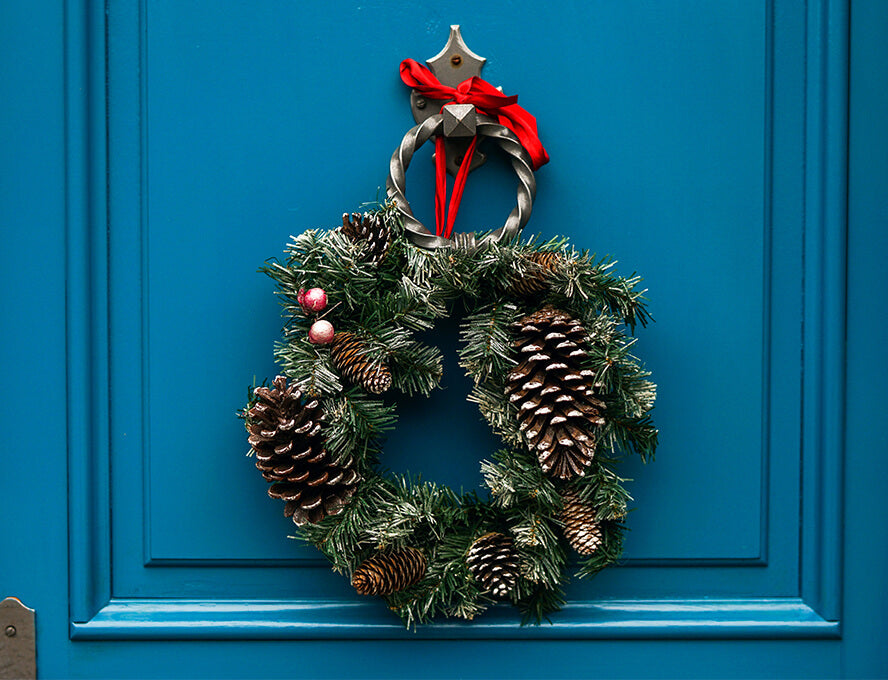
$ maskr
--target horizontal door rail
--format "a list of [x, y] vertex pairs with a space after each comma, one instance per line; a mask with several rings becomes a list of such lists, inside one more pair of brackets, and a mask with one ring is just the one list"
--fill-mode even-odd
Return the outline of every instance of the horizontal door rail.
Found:
[[273, 640], [340, 639], [615, 639], [716, 639], [835, 638], [840, 636], [840, 623], [823, 619], [799, 598], [763, 598], [739, 600], [640, 600], [573, 603], [566, 605], [549, 625], [518, 627], [515, 610], [505, 605], [496, 605], [477, 622], [444, 622], [425, 625], [415, 630], [406, 630], [380, 603], [329, 601], [122, 599], [112, 601], [88, 622], [71, 624], [72, 640], [147, 640], [170, 639], [198, 640], [251, 639]]

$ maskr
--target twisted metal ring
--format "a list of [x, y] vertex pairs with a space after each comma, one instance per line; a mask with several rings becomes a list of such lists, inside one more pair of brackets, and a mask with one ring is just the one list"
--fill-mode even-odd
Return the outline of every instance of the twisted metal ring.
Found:
[[473, 251], [488, 243], [508, 242], [517, 236], [530, 218], [536, 185], [528, 154], [512, 131], [486, 117], [479, 117], [476, 128], [478, 137], [490, 138], [509, 156], [512, 167], [518, 177], [517, 204], [502, 227], [477, 240], [475, 233], [454, 233], [451, 239], [432, 234], [414, 215], [405, 195], [406, 171], [416, 150], [430, 138], [443, 132], [443, 115], [435, 114], [408, 131], [391, 159], [387, 185], [387, 196], [395, 202], [411, 241], [418, 246], [429, 249], [448, 247], [455, 247]]

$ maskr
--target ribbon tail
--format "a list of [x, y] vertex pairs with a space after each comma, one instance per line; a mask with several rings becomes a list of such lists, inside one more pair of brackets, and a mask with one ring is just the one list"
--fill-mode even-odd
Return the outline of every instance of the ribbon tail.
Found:
[[435, 203], [435, 213], [436, 235], [441, 236], [445, 228], [446, 193], [447, 187], [445, 145], [445, 139], [442, 135], [435, 138], [435, 176], [436, 180]]
[[522, 145], [527, 151], [530, 157], [533, 170], [538, 169], [549, 161], [549, 157], [538, 136], [536, 118], [519, 105], [505, 107], [497, 112], [498, 122], [514, 132]]
[[448, 211], [446, 228], [444, 234], [444, 238], [450, 238], [458, 211], [477, 141], [477, 135], [472, 139], [461, 164], [455, 180]]

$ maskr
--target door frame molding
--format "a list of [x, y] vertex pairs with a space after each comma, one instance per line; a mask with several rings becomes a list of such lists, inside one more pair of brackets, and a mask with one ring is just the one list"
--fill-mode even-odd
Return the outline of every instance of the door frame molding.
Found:
[[[112, 596], [111, 505], [112, 316], [110, 228], [115, 210], [110, 191], [114, 155], [121, 144], [144, 144], [144, 139], [125, 141], [111, 127], [109, 88], [113, 69], [139, 73], [142, 47], [120, 54], [109, 49], [109, 33], [121, 25], [135, 26], [141, 42], [144, 4], [96, 0], [65, 0], [66, 239], [66, 302], [70, 628], [71, 639], [311, 639], [424, 638], [472, 639], [701, 638], [827, 638], [840, 637], [844, 431], [845, 309], [849, 2], [813, 0], [805, 5], [804, 186], [801, 417], [801, 533], [798, 595], [793, 597], [732, 599], [630, 600], [568, 603], [549, 626], [518, 627], [513, 614], [495, 607], [477, 623], [438, 622], [408, 634], [396, 619], [379, 618], [379, 609], [371, 602], [238, 600], [150, 599]], [[767, 1], [768, 27], [783, 0]], [[143, 97], [142, 85], [134, 85], [128, 97]]]

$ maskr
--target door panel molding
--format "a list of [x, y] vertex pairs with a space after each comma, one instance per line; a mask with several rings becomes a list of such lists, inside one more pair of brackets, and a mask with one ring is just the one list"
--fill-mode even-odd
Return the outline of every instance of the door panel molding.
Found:
[[110, 546], [109, 402], [107, 224], [107, 167], [105, 63], [105, 17], [102, 3], [85, 0], [66, 0], [64, 17], [65, 88], [66, 320], [69, 571], [71, 620], [83, 620], [91, 617], [110, 601], [111, 563]]
[[838, 619], [841, 607], [844, 436], [845, 432], [845, 373], [846, 327], [848, 90], [850, 7], [844, 3], [824, 1], [807, 5], [807, 22], [806, 135], [804, 265], [805, 278], [803, 358], [802, 515], [800, 590], [803, 599], [826, 618]]

